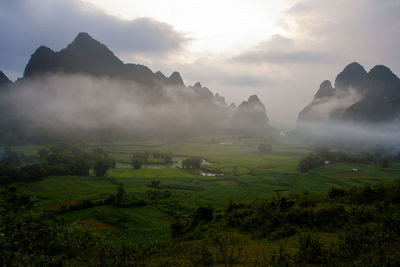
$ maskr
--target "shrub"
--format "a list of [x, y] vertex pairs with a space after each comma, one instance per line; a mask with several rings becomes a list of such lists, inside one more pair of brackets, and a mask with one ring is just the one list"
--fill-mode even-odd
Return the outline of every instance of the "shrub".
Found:
[[296, 255], [296, 261], [300, 263], [321, 264], [326, 263], [327, 259], [327, 253], [320, 240], [318, 235], [313, 233], [308, 233], [304, 234], [301, 234], [299, 238], [299, 250]]
[[201, 222], [209, 222], [213, 220], [213, 208], [210, 206], [207, 207], [201, 206], [198, 208], [197, 208], [193, 216], [193, 225], [196, 225]]
[[93, 167], [96, 176], [105, 176], [108, 170], [111, 169], [113, 164], [111, 159], [107, 157], [99, 157], [96, 161]]

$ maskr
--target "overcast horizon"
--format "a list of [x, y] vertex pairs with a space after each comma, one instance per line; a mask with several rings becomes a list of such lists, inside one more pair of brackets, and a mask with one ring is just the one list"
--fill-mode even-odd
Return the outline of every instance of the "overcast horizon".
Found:
[[199, 81], [215, 93], [223, 95], [229, 103], [239, 103], [256, 93], [266, 107], [272, 126], [293, 128], [299, 112], [311, 101], [321, 82], [328, 79], [333, 83], [336, 76], [348, 64], [354, 61], [362, 64], [368, 72], [374, 65], [383, 64], [390, 68], [397, 76], [400, 72], [399, 47], [400, 41], [400, 0], [330, 1], [326, 0], [240, 1], [184, 1], [172, 0], [168, 1], [88, 0], [23, 0], [19, 1], [5, 0], [0, 3], [0, 18], [2, 37], [0, 48], [0, 70], [13, 80], [21, 76], [31, 54], [42, 44], [56, 51], [66, 47], [79, 32], [88, 32], [92, 37], [108, 46], [114, 53], [126, 63], [144, 64], [155, 72], [159, 70], [168, 76], [174, 71], [179, 71], [187, 86]]

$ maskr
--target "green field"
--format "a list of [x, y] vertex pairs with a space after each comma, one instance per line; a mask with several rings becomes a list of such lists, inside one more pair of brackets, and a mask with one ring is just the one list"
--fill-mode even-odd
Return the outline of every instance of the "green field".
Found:
[[[270, 143], [270, 136], [263, 139], [234, 139], [228, 144], [220, 143], [229, 137], [216, 137], [178, 142], [150, 142], [87, 144], [83, 148], [88, 151], [100, 146], [119, 162], [129, 162], [130, 153], [145, 151], [157, 151], [168, 152], [175, 156], [200, 157], [212, 164], [203, 167], [205, 172], [224, 174], [220, 176], [203, 176], [199, 173], [178, 168], [146, 169], [135, 170], [126, 168], [108, 170], [107, 177], [50, 176], [39, 182], [17, 184], [21, 191], [33, 197], [37, 208], [46, 209], [58, 209], [63, 205], [68, 205], [86, 200], [96, 201], [116, 192], [119, 184], [122, 183], [128, 195], [140, 198], [145, 196], [147, 191], [152, 190], [149, 186], [151, 182], [157, 180], [161, 182], [159, 190], [171, 192], [171, 196], [166, 199], [154, 201], [147, 205], [129, 208], [121, 208], [109, 205], [97, 206], [76, 211], [63, 212], [60, 216], [69, 222], [90, 222], [99, 224], [98, 228], [106, 235], [121, 239], [128, 239], [135, 242], [145, 242], [168, 239], [171, 220], [170, 210], [176, 207], [183, 213], [200, 205], [211, 205], [217, 212], [225, 209], [230, 200], [246, 202], [253, 200], [257, 197], [269, 197], [278, 193], [283, 194], [326, 191], [333, 187], [345, 187], [396, 181], [400, 178], [400, 164], [394, 164], [388, 169], [381, 169], [374, 165], [341, 163], [329, 164], [300, 175], [297, 167], [299, 160], [311, 151], [310, 147], [290, 138], [276, 137], [272, 143], [272, 153], [265, 155], [258, 152], [257, 148], [260, 143]], [[33, 155], [40, 146], [17, 146], [14, 150]], [[358, 172], [351, 171], [358, 168]]]

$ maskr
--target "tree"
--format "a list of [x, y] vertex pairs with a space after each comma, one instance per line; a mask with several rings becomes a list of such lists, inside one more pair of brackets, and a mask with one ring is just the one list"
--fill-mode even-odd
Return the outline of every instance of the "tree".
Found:
[[12, 151], [10, 147], [5, 147], [4, 149], [2, 162], [3, 161], [7, 162], [15, 166], [19, 166], [23, 163], [23, 159], [24, 155], [22, 154], [18, 154], [17, 152], [13, 151]]
[[91, 167], [88, 159], [86, 154], [82, 153], [74, 157], [71, 163], [71, 168], [70, 168], [72, 176], [73, 175], [89, 175], [89, 172]]
[[19, 176], [19, 172], [18, 168], [11, 164], [7, 162], [0, 162], [0, 184], [3, 185], [11, 183], [15, 181]]
[[131, 158], [131, 163], [133, 168], [136, 169], [140, 169], [142, 167], [143, 161], [141, 158], [136, 155], [132, 155]]
[[29, 182], [41, 180], [47, 175], [47, 171], [48, 171], [45, 166], [46, 165], [40, 164], [31, 164], [33, 165], [29, 165], [21, 167], [20, 172], [20, 180], [27, 182]]
[[307, 156], [301, 159], [298, 166], [300, 171], [300, 172], [304, 173], [319, 166], [322, 166], [324, 163], [324, 159], [320, 156], [314, 153], [312, 153]]
[[201, 167], [201, 159], [199, 158], [188, 158], [184, 160], [182, 160], [182, 168], [185, 169], [200, 169]]
[[192, 158], [191, 161], [191, 165], [192, 169], [200, 169], [201, 165], [201, 159], [199, 158]]
[[213, 209], [211, 206], [203, 207], [205, 206], [201, 206], [199, 207], [198, 207], [193, 215], [193, 225], [196, 225], [200, 223], [201, 222], [211, 222], [213, 219], [214, 218], [213, 213]]
[[44, 148], [42, 148], [38, 149], [38, 152], [37, 152], [41, 160], [42, 158], [42, 160], [46, 159], [46, 158], [50, 151], [49, 150]]
[[380, 164], [382, 168], [389, 168], [389, 161], [388, 157], [384, 157], [381, 161]]
[[190, 159], [183, 159], [182, 162], [182, 168], [185, 169], [189, 169], [191, 168], [191, 164]]
[[112, 166], [112, 160], [106, 157], [99, 157], [96, 161], [93, 167], [96, 176], [100, 177], [105, 176], [107, 172]]
[[115, 199], [116, 203], [118, 206], [122, 206], [123, 204], [124, 198], [126, 193], [123, 187], [123, 183], [122, 185], [121, 183], [116, 194]]

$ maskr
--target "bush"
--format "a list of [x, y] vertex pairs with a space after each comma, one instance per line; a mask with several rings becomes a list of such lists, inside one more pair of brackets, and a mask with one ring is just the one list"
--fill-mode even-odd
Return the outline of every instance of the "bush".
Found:
[[144, 162], [144, 160], [140, 157], [136, 156], [138, 155], [135, 155], [131, 156], [131, 163], [133, 168], [136, 169], [141, 169], [142, 165]]
[[203, 245], [197, 245], [194, 249], [191, 254], [191, 262], [193, 266], [212, 266], [214, 263], [214, 259], [213, 254], [209, 248], [207, 246]]
[[201, 206], [198, 208], [197, 208], [193, 216], [193, 225], [196, 225], [200, 223], [201, 222], [211, 222], [213, 219], [213, 208], [210, 206], [207, 207]]
[[282, 227], [280, 227], [276, 230], [270, 234], [270, 239], [273, 240], [277, 240], [291, 236], [296, 234], [297, 230], [295, 226], [285, 223]]
[[96, 161], [93, 167], [96, 176], [101, 177], [105, 176], [108, 170], [112, 168], [113, 164], [113, 160], [107, 157], [99, 157]]
[[343, 189], [338, 188], [334, 187], [332, 187], [328, 192], [328, 194], [329, 198], [334, 199], [340, 197], [342, 197], [346, 195], [346, 191]]
[[181, 237], [184, 233], [184, 231], [185, 225], [179, 221], [175, 221], [177, 222], [172, 223], [170, 227], [171, 231], [171, 234], [173, 238], [177, 238]]
[[299, 238], [299, 250], [296, 255], [296, 261], [300, 263], [321, 264], [326, 263], [327, 259], [327, 253], [320, 240], [318, 235], [313, 233], [308, 233], [304, 234], [301, 234]]
[[300, 172], [304, 173], [310, 170], [318, 167], [324, 165], [324, 159], [320, 156], [316, 154], [312, 153], [307, 156], [301, 159], [298, 166], [300, 171]]
[[18, 179], [19, 175], [19, 171], [18, 168], [13, 165], [12, 165], [7, 162], [1, 162], [0, 165], [0, 184], [5, 185], [11, 183], [17, 179]]
[[25, 182], [29, 182], [41, 180], [48, 174], [48, 170], [47, 165], [39, 164], [31, 164], [33, 165], [28, 165], [20, 168], [20, 180]]

